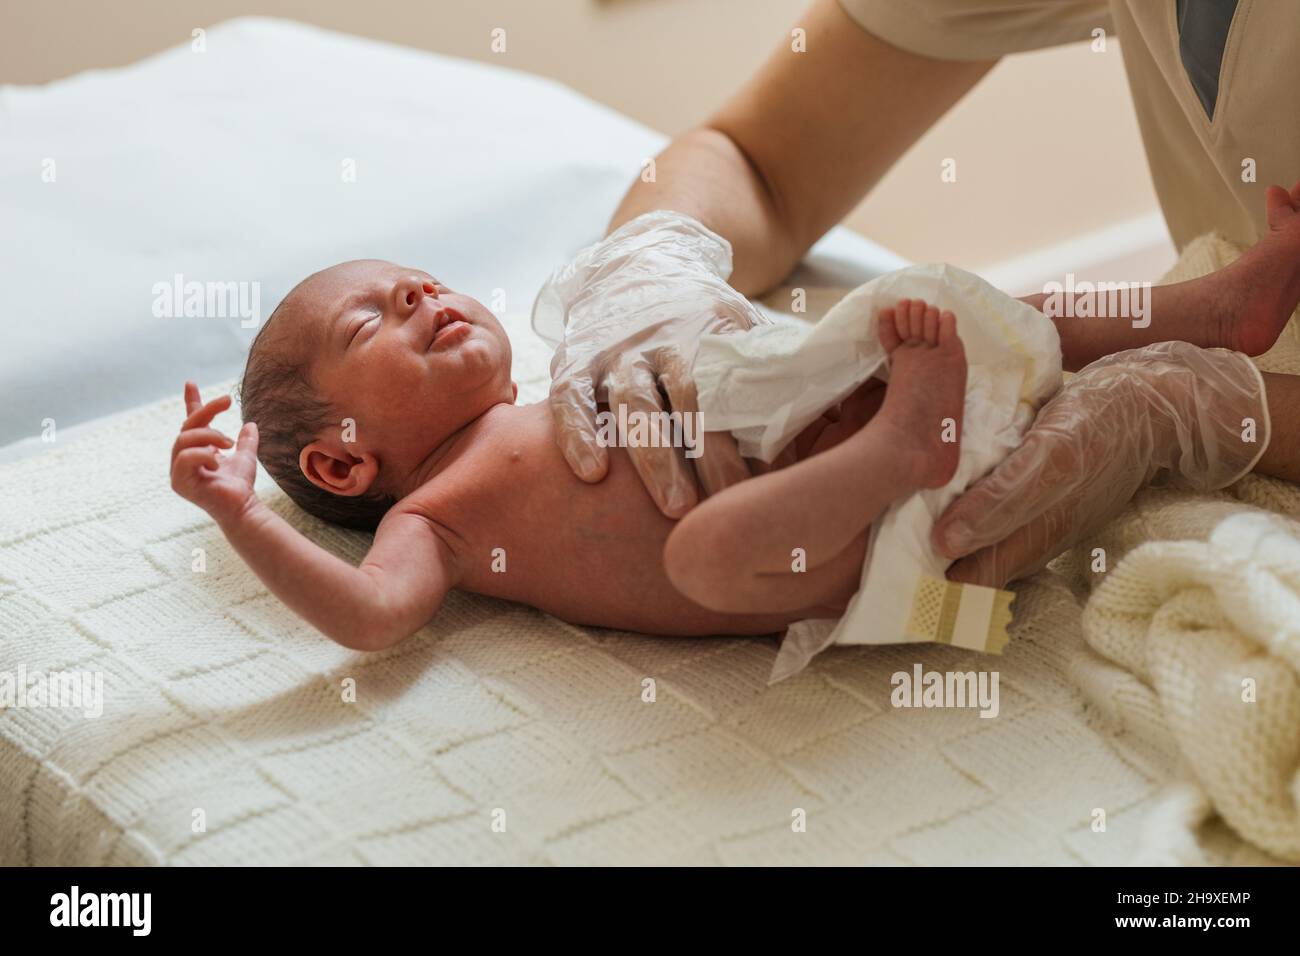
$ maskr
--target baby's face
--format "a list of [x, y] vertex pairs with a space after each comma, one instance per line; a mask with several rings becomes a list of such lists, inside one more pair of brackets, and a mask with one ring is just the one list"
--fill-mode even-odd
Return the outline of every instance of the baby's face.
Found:
[[383, 461], [389, 460], [400, 468], [431, 453], [447, 437], [498, 403], [514, 401], [509, 338], [493, 313], [471, 297], [454, 292], [427, 273], [376, 259], [343, 263], [314, 276], [294, 292], [294, 312], [307, 328], [313, 384], [342, 417], [355, 420], [357, 439]]

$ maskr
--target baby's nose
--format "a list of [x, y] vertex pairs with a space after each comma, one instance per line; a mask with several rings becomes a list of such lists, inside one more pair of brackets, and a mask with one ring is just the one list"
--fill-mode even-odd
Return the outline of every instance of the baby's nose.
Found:
[[414, 278], [399, 281], [395, 290], [398, 310], [408, 314], [414, 311], [424, 297], [433, 291], [429, 284]]

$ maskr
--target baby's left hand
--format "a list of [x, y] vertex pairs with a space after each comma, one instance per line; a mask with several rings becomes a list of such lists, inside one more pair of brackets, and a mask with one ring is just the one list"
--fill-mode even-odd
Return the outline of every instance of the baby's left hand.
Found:
[[231, 398], [227, 394], [203, 405], [195, 383], [187, 382], [184, 393], [187, 417], [173, 446], [171, 464], [171, 485], [178, 494], [201, 507], [220, 524], [235, 518], [255, 499], [253, 488], [256, 473], [257, 429], [253, 422], [246, 423], [240, 431], [234, 453], [223, 458], [217, 449], [231, 447], [231, 440], [217, 429], [209, 427], [213, 418], [231, 405]]

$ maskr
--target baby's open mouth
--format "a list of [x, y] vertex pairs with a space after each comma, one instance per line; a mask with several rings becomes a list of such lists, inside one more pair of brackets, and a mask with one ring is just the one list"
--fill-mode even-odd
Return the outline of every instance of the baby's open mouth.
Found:
[[435, 330], [428, 349], [445, 347], [460, 341], [470, 333], [471, 326], [461, 313], [457, 310], [442, 306], [435, 319]]

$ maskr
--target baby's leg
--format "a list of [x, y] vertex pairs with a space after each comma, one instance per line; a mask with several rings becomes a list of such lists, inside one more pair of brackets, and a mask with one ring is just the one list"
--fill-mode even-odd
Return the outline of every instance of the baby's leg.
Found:
[[[1052, 317], [1061, 338], [1064, 363], [1067, 370], [1077, 370], [1102, 356], [1162, 341], [1181, 340], [1203, 347], [1224, 347], [1256, 356], [1271, 348], [1300, 300], [1300, 182], [1289, 193], [1280, 187], [1269, 187], [1266, 198], [1269, 233], [1226, 268], [1194, 280], [1151, 288], [1145, 302], [1145, 314], [1138, 320], [1130, 307], [1126, 316], [1077, 317], [1081, 309], [1059, 302], [1066, 314]], [[1040, 292], [1021, 299], [1043, 312], [1050, 298]], [[1105, 296], [1097, 295], [1096, 307], [1106, 308]]]
[[960, 427], [965, 394], [966, 362], [953, 315], [906, 299], [897, 308], [881, 311], [880, 340], [890, 354], [890, 381], [881, 410], [860, 430], [831, 448], [788, 467], [733, 485], [695, 508], [677, 525], [664, 547], [668, 577], [683, 594], [707, 608], [727, 612], [775, 612], [835, 604], [855, 592], [869, 527], [893, 501], [924, 488], [940, 487], [950, 479], [958, 464]]

